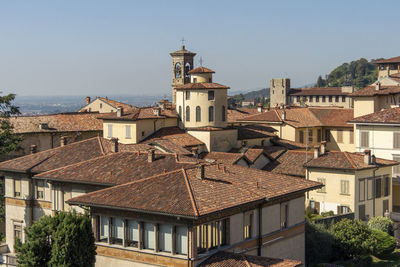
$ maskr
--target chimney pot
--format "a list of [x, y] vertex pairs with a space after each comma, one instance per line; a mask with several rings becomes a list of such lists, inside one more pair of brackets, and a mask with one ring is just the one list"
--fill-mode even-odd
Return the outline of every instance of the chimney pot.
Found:
[[314, 146], [314, 159], [318, 158], [319, 156], [320, 151], [319, 150], [319, 146]]
[[196, 177], [200, 179], [204, 179], [205, 177], [205, 165], [201, 164], [197, 170], [197, 172]]
[[324, 155], [326, 152], [326, 146], [327, 142], [326, 141], [322, 141], [321, 144], [321, 148], [320, 155]]
[[61, 136], [60, 141], [60, 146], [62, 147], [66, 145], [67, 145], [67, 137], [65, 136]]
[[155, 152], [152, 148], [152, 150], [149, 150], [148, 153], [148, 162], [150, 163], [154, 162], [155, 156]]
[[114, 153], [118, 152], [118, 138], [112, 138], [111, 141], [112, 141], [111, 150], [113, 153]]
[[30, 148], [30, 153], [33, 154], [37, 153], [37, 146], [35, 145], [31, 145]]
[[381, 85], [380, 82], [376, 82], [378, 83], [375, 85], [375, 88], [377, 91], [381, 89]]
[[120, 107], [118, 107], [117, 110], [117, 117], [121, 117], [123, 114], [123, 109]]
[[88, 95], [86, 98], [86, 104], [89, 104], [91, 101], [91, 99]]
[[364, 153], [364, 163], [367, 165], [371, 165], [371, 151], [369, 150], [365, 150]]

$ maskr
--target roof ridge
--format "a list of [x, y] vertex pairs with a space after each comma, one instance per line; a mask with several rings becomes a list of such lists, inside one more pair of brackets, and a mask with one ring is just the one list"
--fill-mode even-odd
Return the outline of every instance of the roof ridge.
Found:
[[357, 167], [355, 163], [351, 157], [350, 156], [349, 154], [348, 156], [348, 152], [344, 151], [346, 152], [343, 152], [345, 156], [348, 160], [354, 169], [357, 169]]
[[284, 122], [278, 112], [276, 108], [273, 109], [278, 118], [278, 119], [280, 122]]
[[99, 135], [98, 134], [98, 139], [100, 148], [103, 155], [105, 155], [104, 149], [103, 146], [102, 141]]
[[191, 184], [189, 180], [185, 169], [183, 167], [182, 170], [184, 177], [185, 183], [187, 187], [189, 194], [190, 199], [192, 204], [192, 207], [196, 216], [199, 216], [199, 212], [198, 209], [193, 192], [192, 187], [191, 189]]

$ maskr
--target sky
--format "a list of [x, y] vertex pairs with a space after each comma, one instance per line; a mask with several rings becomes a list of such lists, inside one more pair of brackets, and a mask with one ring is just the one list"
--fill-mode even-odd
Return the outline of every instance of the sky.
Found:
[[132, 95], [171, 95], [172, 61], [169, 53], [179, 49], [183, 37], [187, 49], [196, 53], [195, 66], [199, 65], [200, 55], [203, 60], [203, 65], [215, 70], [214, 81], [231, 87], [231, 91], [247, 90], [268, 87], [270, 78], [289, 77], [294, 88], [315, 82], [319, 74], [325, 75], [339, 65], [363, 57], [368, 59], [400, 56], [399, 16], [400, 1], [337, 0], [333, 1], [310, 0], [306, 1], [207, 0], [197, 1], [149, 0], [145, 1], [123, 0], [34, 0], [0, 0], [0, 92], [21, 95], [49, 96], [56, 95], [91, 95], [102, 96], [119, 94]]

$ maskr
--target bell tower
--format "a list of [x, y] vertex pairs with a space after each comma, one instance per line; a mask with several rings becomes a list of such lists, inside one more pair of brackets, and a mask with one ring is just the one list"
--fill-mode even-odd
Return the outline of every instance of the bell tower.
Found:
[[176, 87], [189, 83], [190, 83], [190, 76], [189, 71], [193, 69], [193, 64], [195, 53], [186, 50], [184, 45], [182, 45], [181, 49], [177, 51], [170, 53], [172, 60], [172, 104], [176, 106]]

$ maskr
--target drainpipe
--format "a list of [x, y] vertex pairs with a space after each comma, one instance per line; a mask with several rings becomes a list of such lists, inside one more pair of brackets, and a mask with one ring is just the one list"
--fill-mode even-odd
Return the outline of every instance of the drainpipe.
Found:
[[261, 256], [262, 252], [262, 204], [260, 204], [258, 208], [258, 236], [259, 234], [258, 241], [258, 256]]
[[373, 183], [374, 187], [373, 185], [374, 190], [373, 195], [373, 217], [375, 217], [375, 202], [376, 194], [375, 196], [376, 192], [376, 180], [375, 182], [376, 170], [378, 169], [373, 169]]

